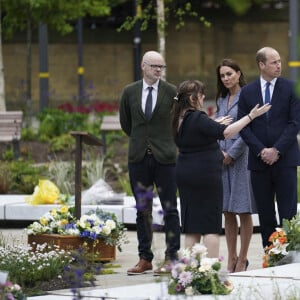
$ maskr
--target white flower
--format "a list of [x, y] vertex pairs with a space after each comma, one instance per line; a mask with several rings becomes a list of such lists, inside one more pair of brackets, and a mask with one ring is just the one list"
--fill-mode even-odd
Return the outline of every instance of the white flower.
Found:
[[71, 235], [78, 236], [80, 233], [79, 229], [75, 228], [70, 228], [66, 229], [66, 234]]
[[289, 243], [282, 244], [278, 241], [277, 240], [273, 242], [274, 246], [274, 248], [270, 249], [270, 253], [286, 255], [288, 254], [288, 250], [287, 252], [286, 249], [289, 244]]
[[204, 257], [201, 261], [201, 265], [206, 265], [211, 266], [220, 260], [217, 258], [212, 258]]
[[178, 255], [179, 259], [184, 259], [182, 258], [190, 259], [191, 255], [191, 252], [189, 248], [185, 248], [187, 249], [181, 249], [178, 251]]
[[102, 232], [106, 235], [109, 235], [111, 232], [111, 228], [107, 226], [105, 226], [102, 228]]
[[208, 264], [204, 265], [201, 265], [198, 270], [200, 271], [198, 272], [203, 272], [203, 273], [210, 270], [211, 269], [211, 265], [206, 265]]
[[105, 222], [105, 226], [107, 226], [112, 230], [116, 228], [116, 224], [114, 220], [108, 220]]
[[192, 247], [192, 257], [197, 257], [199, 255], [201, 257], [206, 256], [207, 254], [207, 249], [203, 244], [197, 243]]
[[13, 287], [15, 291], [20, 291], [21, 289], [21, 288], [18, 284], [14, 284]]
[[193, 296], [194, 295], [194, 291], [192, 287], [190, 286], [186, 288], [185, 289], [185, 294], [188, 296]]

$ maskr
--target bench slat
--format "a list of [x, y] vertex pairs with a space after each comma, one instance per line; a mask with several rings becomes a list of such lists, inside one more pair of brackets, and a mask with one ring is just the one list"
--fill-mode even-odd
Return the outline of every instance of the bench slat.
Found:
[[23, 112], [21, 111], [0, 111], [0, 142], [12, 142], [16, 140], [19, 141], [21, 138], [21, 130], [22, 126]]
[[0, 114], [0, 120], [14, 120], [12, 119], [22, 120], [23, 116], [23, 112], [21, 111], [17, 111], [15, 112], [11, 111], [7, 111], [5, 112], [1, 111]]
[[121, 130], [121, 128], [120, 124], [112, 123], [108, 124], [102, 124], [100, 129], [103, 131], [116, 130]]
[[100, 130], [104, 131], [115, 130], [121, 130], [121, 124], [120, 126], [119, 116], [117, 115], [115, 116], [104, 116], [100, 127]]

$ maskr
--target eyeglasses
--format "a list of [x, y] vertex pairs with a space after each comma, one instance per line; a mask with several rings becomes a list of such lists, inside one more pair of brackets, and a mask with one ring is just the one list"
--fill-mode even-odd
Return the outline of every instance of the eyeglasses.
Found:
[[166, 65], [162, 65], [150, 64], [144, 61], [144, 63], [151, 67], [153, 69], [166, 69]]

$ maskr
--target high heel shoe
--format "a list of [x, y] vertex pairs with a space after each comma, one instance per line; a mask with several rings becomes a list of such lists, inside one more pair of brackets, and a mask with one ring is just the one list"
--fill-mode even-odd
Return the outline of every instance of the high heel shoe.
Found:
[[228, 270], [229, 273], [234, 273], [235, 271], [236, 266], [238, 261], [238, 257], [237, 256], [235, 263], [234, 263], [232, 271]]
[[[245, 266], [244, 272], [245, 270], [246, 272], [249, 265], [249, 263], [248, 259], [246, 259]], [[235, 266], [234, 272], [240, 272], [244, 270], [236, 271], [237, 262]]]
[[245, 270], [246, 272], [249, 265], [249, 262], [247, 258], [245, 266]]

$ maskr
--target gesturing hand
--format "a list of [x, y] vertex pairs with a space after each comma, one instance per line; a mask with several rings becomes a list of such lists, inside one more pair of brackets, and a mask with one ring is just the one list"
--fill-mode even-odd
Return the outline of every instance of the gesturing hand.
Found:
[[230, 116], [222, 116], [224, 117], [220, 117], [214, 120], [217, 122], [224, 125], [228, 125], [232, 122], [233, 118]]
[[251, 110], [249, 114], [251, 119], [253, 119], [269, 111], [271, 107], [272, 106], [268, 103], [266, 104], [265, 104], [259, 107], [259, 104], [258, 104]]

